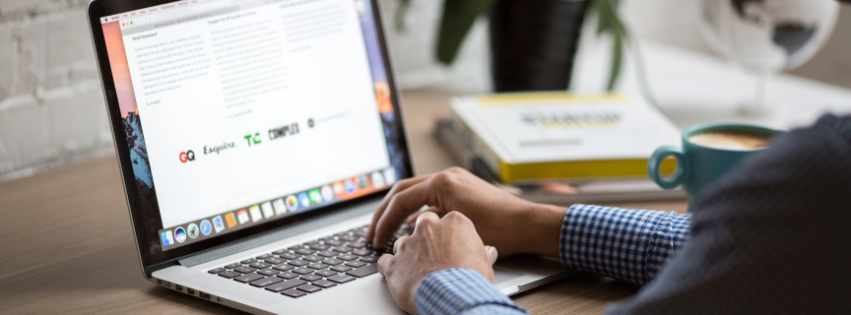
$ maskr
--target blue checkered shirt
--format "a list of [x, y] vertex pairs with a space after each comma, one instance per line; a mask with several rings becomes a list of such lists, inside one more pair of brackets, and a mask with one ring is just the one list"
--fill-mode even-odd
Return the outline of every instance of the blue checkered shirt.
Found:
[[[689, 238], [690, 214], [682, 215], [672, 212], [637, 210], [577, 204], [569, 209], [564, 219], [561, 233], [560, 248], [561, 261], [567, 267], [602, 275], [639, 285], [651, 281], [662, 267]], [[471, 269], [450, 269], [432, 273], [424, 279], [417, 292], [416, 303], [419, 314], [528, 314], [498, 290], [483, 276]]]

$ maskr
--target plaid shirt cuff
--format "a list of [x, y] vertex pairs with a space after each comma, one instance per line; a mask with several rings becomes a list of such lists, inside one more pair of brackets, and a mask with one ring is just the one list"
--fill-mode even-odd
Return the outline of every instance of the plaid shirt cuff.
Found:
[[456, 268], [433, 272], [424, 279], [418, 289], [415, 301], [418, 311], [421, 315], [442, 314], [529, 314], [524, 310], [518, 307], [506, 296], [499, 291], [492, 283], [476, 271], [465, 268]]
[[644, 284], [652, 280], [663, 266], [688, 240], [691, 214], [679, 214], [672, 212], [627, 209], [577, 204], [569, 209], [565, 217], [561, 233], [560, 252], [562, 263], [568, 267], [615, 278], [619, 280], [639, 285]]

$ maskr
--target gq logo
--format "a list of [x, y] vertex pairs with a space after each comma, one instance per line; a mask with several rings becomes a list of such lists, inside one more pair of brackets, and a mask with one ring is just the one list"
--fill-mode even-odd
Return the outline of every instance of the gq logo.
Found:
[[192, 150], [188, 150], [188, 151], [180, 153], [179, 158], [181, 162], [182, 163], [186, 163], [190, 161], [194, 161], [195, 159], [195, 154]]

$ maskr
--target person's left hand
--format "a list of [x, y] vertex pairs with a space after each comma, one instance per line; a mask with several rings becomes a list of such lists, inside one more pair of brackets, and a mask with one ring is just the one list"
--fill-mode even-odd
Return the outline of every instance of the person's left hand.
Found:
[[393, 249], [394, 255], [384, 254], [378, 261], [378, 270], [385, 277], [391, 293], [397, 304], [408, 313], [417, 314], [415, 302], [416, 294], [422, 280], [432, 272], [454, 268], [470, 268], [480, 273], [492, 282], [494, 275], [492, 264], [496, 261], [497, 253], [494, 247], [484, 245], [471, 220], [462, 214], [454, 211], [447, 214], [441, 219], [435, 213], [429, 212], [424, 213], [417, 218], [415, 228], [411, 236], [403, 236], [396, 241]]

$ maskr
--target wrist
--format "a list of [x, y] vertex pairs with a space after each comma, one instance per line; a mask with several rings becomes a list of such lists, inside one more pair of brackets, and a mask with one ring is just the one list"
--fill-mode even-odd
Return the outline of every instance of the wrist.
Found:
[[559, 258], [561, 230], [568, 208], [551, 205], [533, 203], [531, 207], [528, 211], [522, 211], [520, 215], [519, 222], [523, 222], [523, 227], [518, 231], [519, 243], [521, 249], [519, 252]]

